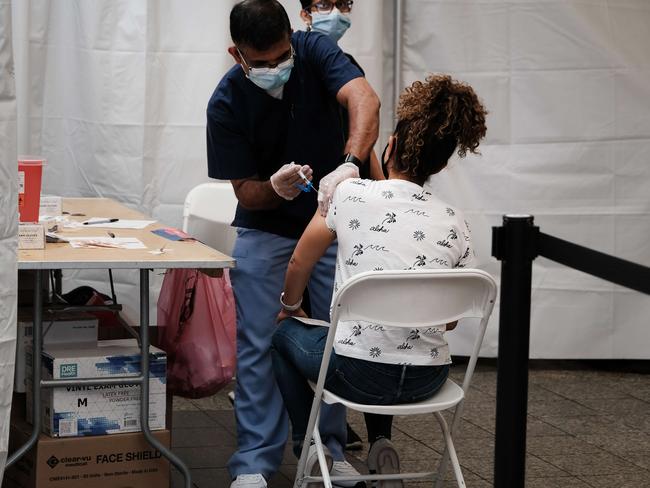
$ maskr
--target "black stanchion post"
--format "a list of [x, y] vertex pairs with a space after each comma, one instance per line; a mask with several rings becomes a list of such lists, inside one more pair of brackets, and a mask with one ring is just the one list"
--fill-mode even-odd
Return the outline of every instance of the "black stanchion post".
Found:
[[525, 479], [526, 426], [531, 286], [532, 262], [537, 255], [536, 238], [539, 230], [533, 223], [533, 217], [529, 215], [505, 215], [503, 219], [503, 226], [493, 228], [493, 256], [502, 262], [501, 279], [496, 416], [494, 479], [494, 488], [525, 488]]

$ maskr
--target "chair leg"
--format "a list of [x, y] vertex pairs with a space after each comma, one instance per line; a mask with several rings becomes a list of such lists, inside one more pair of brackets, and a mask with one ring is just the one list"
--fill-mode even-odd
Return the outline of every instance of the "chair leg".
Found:
[[302, 448], [296, 471], [296, 475], [293, 487], [298, 488], [308, 487], [303, 479], [310, 474], [305, 472], [309, 450], [313, 439], [316, 446], [319, 463], [323, 476], [327, 476], [327, 480], [330, 484], [325, 483], [325, 488], [331, 488], [331, 480], [329, 480], [329, 472], [327, 468], [327, 463], [324, 455], [324, 451], [318, 427], [320, 423], [320, 412], [321, 402], [314, 400], [308, 424], [308, 428], [304, 439]]
[[[457, 483], [459, 488], [466, 488], [464, 480], [451, 435], [450, 431], [444, 418], [439, 412], [434, 412], [434, 414], [439, 423], [444, 435], [446, 447], [441, 461], [440, 468], [446, 468], [446, 464], [447, 454], [451, 462]], [[436, 481], [436, 486], [440, 486], [444, 474], [444, 470], [439, 469], [437, 483]]]
[[303, 441], [303, 445], [298, 463], [296, 470], [296, 474], [294, 482], [293, 488], [302, 488], [303, 486], [304, 472], [306, 464], [308, 449], [312, 439], [307, 440], [307, 436]]
[[445, 448], [442, 455], [442, 458], [439, 464], [437, 475], [436, 479], [435, 488], [442, 488], [444, 481], [444, 477], [446, 473], [447, 469], [448, 455], [448, 449], [445, 443]]
[[[443, 483], [445, 474], [446, 474], [448, 461], [448, 449], [446, 444], [441, 461], [439, 465], [436, 483], [434, 488], [442, 488]], [[450, 433], [452, 436], [456, 433], [461, 417], [464, 405], [464, 400], [458, 404], [454, 410], [454, 414], [452, 420], [450, 428], [449, 426]]]
[[325, 456], [324, 449], [318, 428], [320, 421], [319, 414], [316, 420], [316, 426], [313, 432], [313, 436], [316, 448], [321, 474], [323, 478], [323, 482], [324, 488], [332, 488], [332, 482], [331, 482], [329, 470]]
[[[303, 441], [301, 452], [296, 471], [296, 475], [294, 483], [294, 488], [301, 488], [304, 486], [306, 486], [303, 480], [306, 475], [305, 471], [309, 449], [313, 439], [313, 434], [310, 435], [309, 429]], [[318, 416], [318, 412], [316, 415]]]

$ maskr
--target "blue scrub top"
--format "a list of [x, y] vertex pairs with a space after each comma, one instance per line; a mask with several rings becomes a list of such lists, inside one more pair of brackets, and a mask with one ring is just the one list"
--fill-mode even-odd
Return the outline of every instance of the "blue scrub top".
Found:
[[[314, 185], [318, 187], [319, 180], [338, 166], [347, 138], [347, 121], [342, 120], [340, 106], [335, 98], [340, 88], [350, 81], [363, 75], [329, 37], [319, 33], [298, 31], [292, 34], [291, 42], [295, 51], [294, 65], [281, 100], [273, 97], [247, 79], [240, 65], [233, 66], [222, 79], [212, 95], [207, 108], [207, 142], [208, 176], [219, 179], [238, 179], [254, 177], [267, 181], [284, 163], [308, 164], [313, 170]], [[260, 211], [248, 210], [238, 206], [233, 226], [256, 229], [291, 238], [299, 238], [317, 208], [316, 191], [307, 193], [303, 192], [292, 201], [284, 201], [275, 209]]]

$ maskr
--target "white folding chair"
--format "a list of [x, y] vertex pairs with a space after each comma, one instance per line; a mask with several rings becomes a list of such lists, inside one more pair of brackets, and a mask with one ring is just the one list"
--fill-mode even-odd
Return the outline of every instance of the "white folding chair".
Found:
[[231, 225], [234, 218], [238, 200], [235, 195], [232, 185], [228, 182], [211, 182], [198, 185], [187, 194], [184, 204], [183, 219], [183, 231], [189, 233], [205, 244], [227, 255], [231, 254], [237, 232]]
[[[451, 434], [456, 431], [462, 412], [462, 406], [470, 384], [487, 324], [496, 296], [496, 283], [488, 273], [475, 269], [429, 270], [384, 271], [360, 273], [347, 280], [339, 289], [333, 302], [331, 322], [317, 383], [311, 386], [315, 392], [306, 435], [293, 488], [298, 488], [314, 482], [324, 483], [325, 487], [331, 488], [332, 482], [353, 479], [359, 481], [437, 477], [437, 486], [441, 485], [448, 457], [451, 461], [458, 487], [466, 487], [464, 482]], [[481, 318], [461, 388], [449, 378], [433, 397], [417, 403], [392, 405], [368, 405], [351, 402], [324, 389], [324, 384], [338, 321], [368, 321], [394, 327], [419, 328], [448, 323], [465, 318]], [[346, 407], [363, 412], [392, 415], [407, 415], [433, 413], [439, 424], [445, 440], [446, 447], [437, 472], [387, 474], [383, 475], [362, 475], [351, 478], [329, 475], [318, 426], [321, 399], [327, 403], [343, 403]], [[312, 440], [316, 447], [322, 476], [309, 476], [305, 471], [308, 450]], [[455, 407], [451, 429], [440, 412]]]

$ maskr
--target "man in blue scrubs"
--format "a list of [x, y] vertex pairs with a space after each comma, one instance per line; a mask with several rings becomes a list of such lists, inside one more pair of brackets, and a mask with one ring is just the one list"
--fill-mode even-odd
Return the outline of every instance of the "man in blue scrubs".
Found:
[[[234, 45], [228, 49], [237, 64], [226, 73], [212, 95], [207, 110], [208, 173], [210, 177], [231, 180], [239, 203], [233, 225], [238, 228], [233, 254], [238, 263], [231, 276], [237, 303], [238, 357], [235, 409], [238, 433], [238, 450], [228, 463], [233, 482], [230, 488], [263, 488], [281, 463], [288, 430], [287, 416], [273, 376], [270, 352], [271, 338], [276, 328], [275, 317], [282, 306], [289, 308], [297, 304], [282, 304], [280, 296], [287, 265], [296, 243], [317, 207], [316, 191], [303, 192], [297, 185], [303, 182], [299, 170], [317, 187], [325, 175], [346, 173], [353, 164], [360, 165], [367, 160], [378, 133], [379, 100], [359, 69], [352, 64], [329, 37], [318, 33], [292, 32], [287, 14], [277, 0], [246, 0], [234, 6], [230, 16], [230, 30]], [[334, 245], [318, 263], [308, 287], [313, 318], [328, 320], [334, 275], [336, 251]], [[324, 414], [324, 437], [336, 436], [345, 443], [345, 412], [337, 407]], [[340, 116], [339, 104], [349, 112], [349, 135]], [[331, 456], [336, 461], [344, 460], [343, 453], [332, 449]]]

